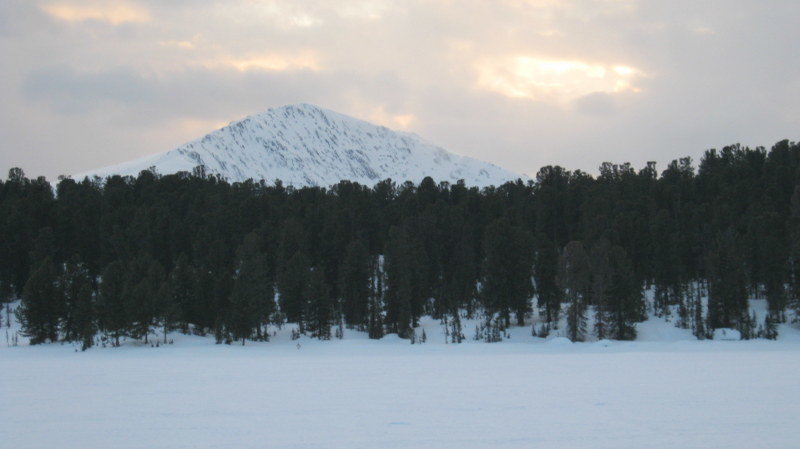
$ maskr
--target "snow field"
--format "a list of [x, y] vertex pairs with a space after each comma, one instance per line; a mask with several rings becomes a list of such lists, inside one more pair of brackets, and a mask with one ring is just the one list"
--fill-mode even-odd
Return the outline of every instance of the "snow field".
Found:
[[[417, 336], [425, 329], [427, 342], [413, 345], [391, 334], [376, 342], [360, 332], [345, 330], [344, 340], [320, 341], [304, 337], [291, 341], [292, 326], [284, 326], [267, 342], [215, 346], [212, 338], [171, 333], [168, 337], [175, 343], [154, 348], [128, 339], [121, 348], [95, 347], [82, 353], [72, 344], [54, 344], [29, 347], [23, 337], [19, 346], [0, 345], [0, 448], [35, 449], [50, 447], [101, 449], [154, 448], [438, 448], [610, 448], [797, 448], [797, 419], [800, 415], [800, 330], [794, 324], [782, 324], [778, 341], [696, 341], [689, 331], [657, 317], [637, 325], [638, 339], [632, 342], [604, 341], [573, 343], [563, 337], [563, 325], [547, 339], [531, 337], [531, 327], [512, 327], [503, 343], [489, 344], [473, 340], [476, 320], [464, 320], [464, 344], [447, 344], [440, 321], [424, 318]], [[763, 299], [750, 304], [759, 316], [766, 311]]]
[[67, 345], [4, 348], [0, 353], [4, 374], [0, 389], [3, 406], [0, 413], [0, 446], [18, 449], [52, 447], [99, 448], [214, 448], [247, 447], [313, 448], [623, 448], [796, 447], [796, 419], [800, 416], [799, 345], [783, 342], [710, 342], [577, 344], [413, 345], [391, 341], [302, 342], [299, 350], [293, 345], [209, 346], [206, 339], [186, 337], [187, 341], [159, 348], [111, 348], [75, 353]]

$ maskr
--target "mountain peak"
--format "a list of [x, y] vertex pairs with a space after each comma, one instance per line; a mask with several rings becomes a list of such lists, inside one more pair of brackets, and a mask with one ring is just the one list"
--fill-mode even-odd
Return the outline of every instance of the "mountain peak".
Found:
[[484, 162], [450, 153], [441, 148], [425, 142], [414, 134], [395, 131], [308, 103], [300, 103], [270, 109], [237, 121], [170, 151], [76, 176], [134, 175], [153, 166], [161, 174], [189, 171], [199, 165], [205, 166], [208, 173], [219, 175], [232, 182], [249, 179], [273, 181], [279, 179], [286, 185], [301, 186], [330, 186], [344, 179], [371, 186], [384, 179], [390, 178], [398, 182], [411, 181], [417, 183], [428, 175], [437, 181], [455, 182], [462, 179], [470, 186], [498, 185], [521, 176]]

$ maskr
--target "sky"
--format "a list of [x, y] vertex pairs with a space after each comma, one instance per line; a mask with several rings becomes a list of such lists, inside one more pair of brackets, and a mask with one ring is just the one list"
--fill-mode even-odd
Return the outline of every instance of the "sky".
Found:
[[55, 177], [110, 165], [174, 148], [240, 118], [286, 104], [310, 103], [395, 129], [413, 132], [446, 149], [533, 176], [545, 164], [596, 173], [601, 162], [631, 162], [636, 168], [655, 160], [661, 170], [673, 159], [690, 155], [697, 164], [705, 150], [736, 143], [769, 147], [781, 139], [797, 140], [800, 133], [800, 1], [693, 0], [293, 0], [157, 1], [0, 0], [0, 178], [12, 167], [22, 167], [28, 176]]

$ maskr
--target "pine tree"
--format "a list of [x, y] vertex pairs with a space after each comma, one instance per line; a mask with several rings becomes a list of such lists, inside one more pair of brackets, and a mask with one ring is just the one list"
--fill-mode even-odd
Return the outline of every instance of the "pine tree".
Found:
[[452, 343], [462, 343], [465, 338], [463, 331], [460, 314], [456, 313], [450, 318], [450, 328], [448, 329], [448, 333], [451, 340], [449, 341]]
[[372, 276], [368, 308], [368, 319], [367, 328], [369, 339], [379, 339], [384, 336], [383, 303], [382, 299], [384, 291], [383, 284], [382, 258], [374, 256], [372, 264]]
[[544, 314], [546, 322], [551, 323], [557, 323], [559, 320], [559, 316], [561, 308], [561, 298], [565, 287], [559, 288], [558, 282], [559, 268], [559, 256], [554, 243], [549, 240], [543, 233], [537, 239], [537, 243], [536, 254], [533, 272], [536, 286], [536, 291], [540, 312]]
[[23, 290], [22, 300], [20, 305], [15, 312], [22, 329], [22, 334], [30, 339], [30, 344], [39, 344], [47, 341], [54, 342], [58, 340], [60, 317], [63, 310], [63, 299], [61, 290], [59, 286], [59, 274], [50, 257], [46, 257], [32, 273]]
[[724, 328], [733, 328], [738, 326], [742, 318], [747, 312], [747, 280], [738, 240], [733, 230], [730, 229], [717, 237], [715, 250], [708, 257], [709, 296], [708, 305], [708, 321], [711, 329]]
[[175, 319], [179, 321], [184, 333], [189, 333], [189, 323], [197, 325], [202, 321], [202, 313], [199, 309], [197, 303], [201, 294], [199, 286], [199, 274], [185, 253], [181, 253], [167, 279], [167, 294], [171, 297], [170, 301], [175, 308], [177, 315]]
[[568, 243], [559, 259], [557, 283], [569, 303], [569, 307], [567, 311], [567, 334], [571, 341], [584, 341], [586, 337], [586, 306], [587, 294], [590, 287], [590, 271], [589, 259], [581, 242], [573, 241]]
[[751, 315], [744, 313], [740, 319], [738, 329], [740, 332], [740, 336], [741, 340], [748, 340], [756, 337], [757, 333], [757, 321], [751, 317]]
[[451, 207], [447, 218], [441, 226], [443, 230], [438, 238], [444, 242], [444, 246], [440, 251], [443, 259], [440, 263], [442, 274], [438, 296], [440, 300], [435, 311], [437, 317], [447, 314], [454, 316], [464, 309], [470, 317], [474, 311], [477, 286], [479, 279], [478, 254], [479, 250], [475, 226], [469, 222], [468, 213], [464, 207]]
[[230, 303], [230, 310], [227, 327], [231, 334], [233, 340], [241, 340], [243, 346], [245, 345], [245, 341], [253, 336], [253, 330], [258, 324], [258, 313], [256, 299], [247, 293], [247, 287], [241, 286], [244, 282], [237, 278], [237, 282], [232, 293]]
[[669, 315], [670, 311], [669, 306], [674, 304], [683, 302], [682, 273], [682, 264], [679, 257], [680, 239], [675, 233], [676, 225], [672, 221], [669, 212], [665, 209], [661, 209], [655, 217], [651, 225], [652, 238], [654, 247], [653, 262], [653, 269], [655, 288], [655, 297], [654, 306], [656, 316]]
[[700, 340], [706, 339], [705, 319], [703, 315], [703, 309], [702, 304], [699, 293], [694, 295], [693, 308], [693, 332], [694, 336]]
[[56, 250], [56, 243], [54, 234], [51, 227], [45, 227], [40, 229], [36, 238], [33, 243], [33, 246], [29, 254], [30, 263], [32, 267], [37, 267], [48, 257], [54, 257]]
[[76, 341], [82, 342], [82, 350], [84, 351], [94, 345], [94, 338], [97, 332], [96, 317], [96, 310], [94, 298], [94, 294], [89, 283], [82, 283], [75, 299], [75, 313], [74, 317], [75, 337]]
[[409, 238], [404, 229], [395, 226], [390, 229], [385, 258], [386, 291], [385, 295], [386, 307], [386, 313], [385, 322], [390, 333], [395, 333], [402, 338], [410, 338], [413, 324], [412, 303], [415, 299], [416, 291], [414, 287], [415, 278], [412, 266], [415, 262], [411, 252]]
[[681, 287], [681, 292], [678, 298], [678, 319], [676, 323], [676, 327], [687, 329], [690, 327], [690, 315], [691, 311], [688, 303], [689, 299], [687, 297], [685, 293], [685, 288]]
[[609, 313], [611, 301], [610, 296], [610, 287], [612, 275], [609, 255], [610, 253], [610, 242], [605, 239], [601, 239], [593, 245], [590, 256], [591, 270], [591, 277], [590, 300], [587, 302], [594, 305], [595, 309], [594, 324], [594, 329], [596, 337], [601, 340], [606, 338], [610, 335], [609, 324]]
[[298, 323], [302, 330], [306, 319], [305, 312], [304, 289], [309, 276], [310, 268], [310, 262], [307, 256], [301, 252], [297, 252], [286, 262], [278, 274], [277, 283], [278, 291], [280, 296], [279, 301], [281, 311], [285, 316], [288, 322]]
[[635, 279], [635, 274], [629, 259], [624, 249], [618, 246], [613, 246], [609, 254], [611, 277], [608, 289], [608, 296], [610, 300], [608, 305], [609, 330], [614, 339], [621, 340], [633, 340], [636, 336], [635, 323], [644, 319], [644, 305], [641, 290]]
[[484, 304], [489, 316], [496, 314], [503, 320], [503, 327], [510, 326], [510, 318], [513, 310], [518, 325], [524, 325], [524, 318], [530, 307], [530, 299], [533, 293], [532, 276], [534, 251], [532, 240], [527, 232], [521, 228], [512, 224], [507, 218], [500, 218], [486, 228], [484, 240], [485, 252], [483, 283], [481, 294]]
[[778, 333], [777, 324], [773, 317], [769, 313], [765, 315], [764, 328], [764, 337], [768, 339], [773, 340], [777, 339]]
[[[92, 289], [88, 271], [79, 256], [75, 255], [67, 262], [59, 283], [65, 306], [65, 311], [62, 329], [66, 341], [82, 341], [88, 331], [88, 323], [94, 322], [94, 308], [92, 304]], [[85, 313], [89, 316], [80, 316]]]
[[119, 343], [120, 336], [124, 335], [129, 326], [129, 321], [125, 301], [125, 269], [123, 265], [120, 261], [114, 261], [107, 266], [102, 274], [99, 288], [98, 309], [98, 313], [100, 328], [114, 339], [114, 345], [119, 347]]
[[354, 240], [347, 246], [342, 264], [339, 270], [338, 290], [340, 295], [342, 308], [345, 319], [349, 327], [366, 327], [368, 320], [369, 299], [370, 291], [370, 261], [367, 246], [360, 240]]
[[128, 269], [125, 299], [127, 314], [130, 321], [130, 336], [136, 339], [143, 338], [147, 344], [157, 313], [157, 306], [160, 302], [158, 295], [164, 292], [162, 285], [164, 278], [163, 269], [160, 264], [149, 256], [141, 256], [134, 261]]
[[249, 233], [245, 238], [243, 244], [237, 249], [238, 267], [231, 295], [231, 309], [229, 326], [235, 340], [241, 339], [244, 346], [245, 339], [251, 337], [255, 328], [257, 334], [257, 338], [261, 338], [261, 325], [267, 323], [274, 310], [274, 288], [270, 278], [269, 268], [266, 256], [260, 252], [258, 238], [255, 233]]
[[306, 310], [305, 315], [307, 318], [307, 328], [311, 335], [321, 340], [329, 340], [331, 337], [331, 327], [333, 320], [333, 306], [330, 296], [330, 290], [325, 280], [324, 273], [318, 267], [314, 267], [310, 272], [304, 292]]
[[788, 236], [789, 242], [787, 250], [789, 254], [788, 261], [788, 299], [789, 305], [795, 309], [795, 315], [800, 317], [800, 185], [794, 187], [793, 193], [790, 200], [790, 216], [788, 222]]
[[379, 298], [376, 294], [370, 297], [368, 326], [367, 331], [370, 339], [381, 339], [384, 335], [384, 326], [383, 317], [381, 311], [382, 309]]
[[168, 333], [174, 329], [176, 323], [180, 316], [180, 311], [177, 300], [179, 294], [174, 291], [175, 284], [171, 283], [169, 276], [161, 285], [159, 292], [156, 298], [155, 310], [157, 319], [161, 324], [163, 339], [163, 343], [167, 345], [168, 339]]

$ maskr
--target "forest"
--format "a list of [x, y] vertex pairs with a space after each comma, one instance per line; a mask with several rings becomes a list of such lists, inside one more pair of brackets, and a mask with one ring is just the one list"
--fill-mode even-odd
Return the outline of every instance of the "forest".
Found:
[[[6, 180], [0, 180], [0, 303], [21, 300], [16, 316], [32, 344], [62, 341], [78, 342], [85, 350], [95, 344], [118, 346], [122, 337], [151, 343], [169, 331], [215, 336], [218, 344], [270, 339], [270, 328], [296, 322], [297, 334], [322, 339], [340, 338], [344, 329], [358, 329], [377, 339], [390, 332], [413, 341], [421, 338], [414, 329], [423, 315], [445, 322], [453, 344], [468, 338], [499, 341], [510, 326], [531, 326], [532, 335], [547, 336], [565, 316], [566, 333], [573, 342], [590, 338], [635, 339], [636, 324], [650, 315], [671, 315], [677, 326], [690, 329], [698, 339], [711, 338], [714, 329], [735, 328], [746, 338], [776, 338], [776, 326], [800, 307], [800, 144], [781, 140], [769, 150], [735, 145], [705, 152], [697, 167], [690, 158], [675, 159], [659, 173], [654, 161], [637, 170], [629, 164], [602, 163], [597, 176], [556, 166], [541, 167], [535, 178], [482, 189], [424, 179], [418, 184], [385, 180], [369, 187], [344, 180], [331, 187], [292, 188], [277, 180], [228, 183], [201, 168], [163, 176], [150, 169], [134, 176], [75, 180], [62, 176], [54, 187], [44, 178], [28, 179], [20, 168], [11, 169]], [[766, 298], [770, 313], [758, 323], [748, 309], [748, 298]], [[461, 325], [463, 318], [479, 318], [482, 324], [474, 336]]]

